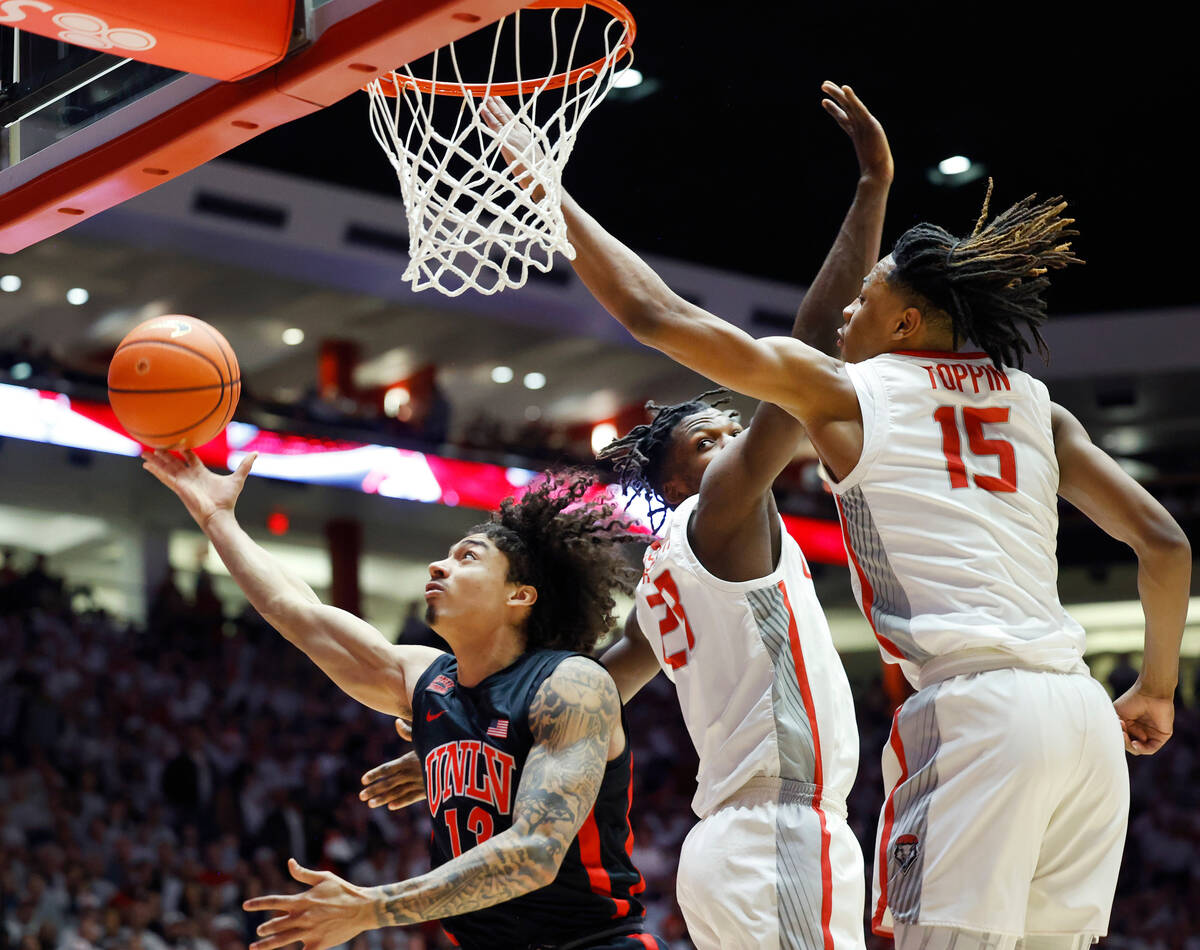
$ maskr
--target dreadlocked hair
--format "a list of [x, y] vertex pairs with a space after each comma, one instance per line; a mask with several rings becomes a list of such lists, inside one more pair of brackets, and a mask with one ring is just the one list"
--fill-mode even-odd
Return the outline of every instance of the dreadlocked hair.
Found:
[[[707, 391], [683, 403], [665, 406], [648, 401], [644, 407], [651, 416], [651, 423], [636, 426], [624, 436], [611, 442], [596, 455], [600, 467], [616, 475], [623, 493], [645, 497], [650, 507], [649, 513], [652, 529], [657, 532], [671, 507], [662, 496], [662, 469], [675, 427], [685, 418], [698, 412], [726, 406], [731, 402], [731, 393], [724, 388]], [[735, 409], [725, 409], [726, 414], [736, 421], [739, 414]]]
[[614, 590], [630, 594], [639, 572], [621, 555], [620, 544], [646, 541], [644, 534], [635, 534], [607, 496], [587, 497], [598, 484], [595, 475], [575, 470], [545, 473], [518, 499], [506, 498], [489, 521], [470, 530], [487, 536], [509, 560], [508, 582], [532, 585], [538, 593], [525, 625], [526, 650], [555, 649], [590, 652], [598, 640], [616, 624]]
[[998, 367], [1004, 364], [1020, 367], [1031, 348], [1021, 329], [1027, 330], [1044, 362], [1049, 358], [1049, 350], [1038, 328], [1047, 318], [1044, 293], [1049, 284], [1047, 271], [1083, 261], [1070, 251], [1073, 219], [1061, 216], [1067, 205], [1060, 196], [1038, 203], [1034, 194], [1018, 202], [986, 224], [993, 184], [990, 178], [982, 210], [971, 235], [961, 239], [930, 223], [920, 223], [902, 234], [891, 253], [895, 264], [888, 282], [904, 287], [950, 318], [955, 349], [963, 339], [973, 340]]

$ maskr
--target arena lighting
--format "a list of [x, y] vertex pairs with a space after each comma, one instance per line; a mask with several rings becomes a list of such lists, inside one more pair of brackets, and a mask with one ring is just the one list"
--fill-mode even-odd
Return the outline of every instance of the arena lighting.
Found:
[[636, 87], [642, 84], [644, 76], [637, 68], [629, 67], [615, 74], [613, 81], [613, 87], [617, 89], [627, 89]]
[[514, 372], [510, 367], [501, 365], [493, 368], [491, 372], [491, 379], [498, 384], [505, 384], [511, 381], [514, 377]]
[[593, 427], [591, 435], [591, 446], [593, 453], [597, 453], [619, 436], [616, 426], [611, 422], [606, 421], [597, 424]]
[[411, 392], [404, 386], [398, 385], [390, 388], [385, 392], [383, 402], [383, 410], [385, 415], [390, 418], [396, 418], [402, 415], [406, 419], [410, 417], [412, 410], [407, 408], [411, 401]]
[[24, 361], [16, 363], [12, 366], [9, 372], [10, 376], [15, 380], [22, 381], [30, 378], [32, 374], [32, 367], [30, 363]]
[[1149, 441], [1144, 430], [1136, 426], [1120, 426], [1111, 429], [1100, 436], [1098, 440], [1109, 453], [1120, 456], [1136, 455], [1149, 449]]
[[[220, 436], [195, 451], [207, 465], [233, 470], [250, 451], [259, 453], [252, 475], [353, 490], [382, 497], [456, 506], [484, 511], [495, 510], [504, 499], [518, 493], [539, 474], [534, 470], [456, 459], [389, 446], [276, 433], [242, 422], [232, 422]], [[63, 394], [0, 383], [0, 436], [132, 457], [140, 455], [142, 446], [125, 436], [111, 409], [104, 403], [74, 400]], [[846, 557], [838, 522], [784, 515], [785, 528], [795, 537], [810, 562], [846, 565]], [[611, 490], [633, 523], [649, 534], [649, 504], [640, 496], [621, 495], [615, 487], [596, 486], [595, 495]]]
[[0, 291], [11, 293], [19, 290], [22, 285], [22, 281], [20, 277], [16, 275], [9, 274], [0, 276]]
[[66, 294], [67, 302], [75, 306], [80, 306], [87, 303], [90, 298], [90, 293], [84, 288], [76, 287], [68, 290]]
[[272, 535], [279, 536], [285, 535], [288, 531], [290, 527], [290, 521], [287, 515], [280, 511], [275, 511], [267, 516], [266, 525], [268, 530]]
[[938, 164], [927, 169], [926, 176], [929, 182], [937, 186], [958, 187], [985, 178], [987, 171], [984, 165], [963, 155], [953, 155], [941, 160]]
[[293, 327], [284, 330], [282, 334], [282, 341], [285, 345], [294, 346], [301, 344], [305, 340], [305, 335], [302, 329]]
[[939, 162], [937, 167], [939, 172], [947, 176], [959, 175], [968, 172], [972, 166], [971, 160], [965, 156], [959, 155], [954, 155]]
[[523, 384], [527, 389], [534, 390], [541, 390], [546, 384], [546, 378], [542, 373], [536, 372], [529, 372], [523, 378]]

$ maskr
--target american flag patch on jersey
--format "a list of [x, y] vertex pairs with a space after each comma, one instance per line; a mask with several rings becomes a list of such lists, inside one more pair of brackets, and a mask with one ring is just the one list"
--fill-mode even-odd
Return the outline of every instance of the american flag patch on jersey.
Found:
[[440, 694], [446, 694], [454, 687], [454, 681], [446, 675], [439, 675], [427, 686], [427, 690]]
[[492, 721], [486, 731], [487, 735], [498, 738], [506, 738], [508, 734], [509, 721], [506, 719], [498, 719]]

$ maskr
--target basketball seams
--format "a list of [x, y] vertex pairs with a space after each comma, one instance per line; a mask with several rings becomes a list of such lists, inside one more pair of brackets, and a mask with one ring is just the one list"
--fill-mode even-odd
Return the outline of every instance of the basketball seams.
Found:
[[[175, 354], [168, 359], [165, 352], [162, 357], [169, 364], [165, 377], [162, 367], [150, 375], [158, 381], [171, 381], [172, 376], [182, 382], [208, 375], [214, 382], [197, 385], [144, 388], [110, 386], [109, 391], [114, 410], [123, 403], [134, 416], [141, 415], [134, 407], [149, 405], [146, 398], [186, 398], [201, 403], [195, 407], [197, 415], [190, 417], [187, 425], [165, 431], [155, 431], [140, 423], [153, 421], [153, 427], [180, 421], [169, 414], [152, 411], [150, 419], [134, 419], [135, 426], [131, 427], [121, 418], [122, 425], [130, 435], [149, 444], [177, 437], [190, 440], [208, 429], [213, 433], [206, 441], [220, 433], [232, 418], [242, 387], [239, 364], [231, 348], [218, 331], [198, 319], [187, 318], [194, 331], [204, 330], [186, 342], [143, 336], [123, 339], [114, 352], [110, 373], [115, 366], [119, 376], [132, 376], [132, 379], [118, 379], [113, 382], [137, 382], [138, 346], [164, 349]], [[218, 397], [205, 412], [204, 407], [209, 390]], [[214, 417], [221, 422], [217, 428], [210, 428]], [[153, 349], [141, 352], [153, 360]], [[174, 360], [183, 360], [176, 373]], [[135, 352], [121, 357], [131, 346]], [[188, 360], [183, 354], [196, 358], [195, 362]], [[118, 357], [125, 366], [116, 367]], [[130, 337], [139, 332], [140, 327], [131, 332]]]
[[[131, 435], [138, 436], [144, 436], [148, 438], [160, 439], [189, 432], [199, 427], [215, 413], [219, 410], [224, 400], [224, 392], [222, 388], [222, 393], [213, 407], [205, 414], [181, 429], [158, 433], [154, 433], [133, 429], [123, 423], [122, 424]], [[137, 391], [131, 395], [156, 394], [160, 391]], [[205, 388], [218, 388], [217, 386]]]
[[209, 389], [225, 388], [232, 385], [222, 382], [209, 384], [183, 387], [148, 389], [132, 389], [112, 387], [107, 388], [110, 393], [117, 393], [125, 395], [150, 394], [168, 394], [190, 392], [198, 392]]
[[232, 385], [236, 367], [239, 382], [240, 380], [240, 368], [237, 364], [236, 357], [228, 343], [216, 330], [203, 322], [194, 320], [194, 325], [205, 332], [212, 339], [226, 364], [226, 375]]
[[[152, 439], [165, 439], [172, 435], [181, 435], [194, 429], [204, 425], [205, 420], [208, 420], [216, 410], [221, 408], [221, 404], [224, 397], [217, 399], [217, 404], [190, 425], [180, 429], [173, 429], [169, 432], [143, 432], [138, 429], [132, 429], [125, 425], [125, 431], [136, 437], [143, 434], [145, 438]], [[124, 421], [120, 424], [124, 427]], [[216, 434], [212, 438], [216, 439]], [[207, 439], [204, 441], [211, 441]]]
[[240, 397], [241, 383], [240, 379], [230, 384], [230, 406], [227, 412], [221, 427], [222, 432], [232, 419], [235, 410]]
[[[194, 321], [195, 325], [205, 332], [213, 341], [226, 364], [230, 400], [230, 404], [218, 431], [223, 431], [231, 419], [239, 398], [241, 385], [240, 372], [240, 367], [230, 345], [220, 333], [202, 321]], [[237, 379], [234, 380], [235, 366], [237, 370]], [[237, 393], [233, 392], [235, 384], [238, 388]], [[225, 395], [222, 391], [222, 400]]]
[[[121, 351], [131, 346], [137, 345], [162, 346], [180, 350], [193, 355], [207, 362], [212, 368], [220, 379], [224, 379], [219, 365], [210, 357], [204, 353], [189, 346], [169, 341], [140, 338], [127, 342], [123, 342], [114, 352], [114, 360]], [[241, 383], [239, 366], [239, 377], [226, 383], [214, 383], [213, 386], [228, 385], [234, 382]], [[173, 390], [126, 390], [130, 392], [167, 392]], [[125, 390], [112, 390], [116, 391], [127, 391]]]
[[186, 345], [166, 340], [139, 338], [128, 342], [123, 342], [114, 353], [114, 359], [126, 348], [137, 345], [154, 346], [161, 346], [180, 350], [194, 355], [208, 363], [220, 378], [221, 370], [217, 363], [204, 353]]

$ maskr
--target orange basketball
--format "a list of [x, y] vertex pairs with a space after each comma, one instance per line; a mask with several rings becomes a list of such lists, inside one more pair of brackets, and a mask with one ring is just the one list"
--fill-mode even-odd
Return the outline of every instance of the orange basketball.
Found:
[[155, 448], [188, 448], [202, 445], [217, 436], [231, 419], [241, 391], [241, 376], [236, 356], [225, 338], [209, 324], [189, 316], [169, 315], [146, 321], [134, 328], [120, 343], [109, 366], [108, 387], [110, 404], [121, 424], [135, 440]]

